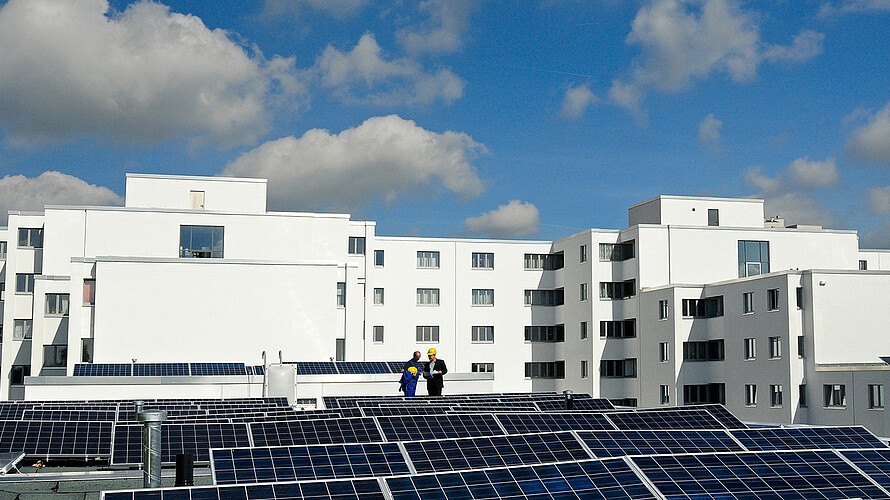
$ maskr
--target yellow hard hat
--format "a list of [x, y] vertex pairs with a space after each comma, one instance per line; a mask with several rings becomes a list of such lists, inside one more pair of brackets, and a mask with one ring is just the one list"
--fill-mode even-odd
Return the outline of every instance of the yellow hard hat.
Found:
[[413, 366], [411, 366], [407, 368], [407, 371], [412, 374], [416, 374], [417, 372], [417, 368]]
[[437, 353], [436, 349], [434, 348], [430, 348], [428, 351], [427, 355], [436, 355]]

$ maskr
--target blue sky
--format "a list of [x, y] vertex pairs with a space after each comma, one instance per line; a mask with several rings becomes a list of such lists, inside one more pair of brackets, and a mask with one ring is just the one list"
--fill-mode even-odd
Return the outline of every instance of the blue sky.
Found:
[[618, 228], [626, 226], [626, 206], [660, 194], [764, 197], [768, 215], [782, 215], [789, 222], [859, 230], [865, 248], [890, 246], [890, 0], [763, 1], [707, 0], [376, 1], [360, 0], [168, 1], [164, 3], [111, 0], [9, 0], [0, 9], [0, 210], [40, 208], [44, 204], [120, 204], [126, 172], [268, 177], [271, 209], [350, 212], [357, 219], [377, 220], [380, 235], [482, 236], [556, 239], [590, 227]]

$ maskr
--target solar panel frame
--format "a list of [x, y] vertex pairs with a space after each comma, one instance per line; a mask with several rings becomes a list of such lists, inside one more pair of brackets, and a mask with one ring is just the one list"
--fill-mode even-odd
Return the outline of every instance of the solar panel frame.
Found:
[[777, 428], [737, 429], [729, 431], [741, 444], [751, 451], [770, 450], [819, 449], [837, 449], [876, 448], [887, 447], [882, 441], [862, 426], [843, 426], [839, 427], [811, 427]]
[[866, 475], [879, 484], [883, 488], [890, 490], [890, 449], [885, 447], [877, 449], [859, 449], [837, 450], [836, 452], [850, 462]]
[[[161, 459], [163, 463], [174, 463], [176, 454], [185, 453], [193, 454], [196, 462], [209, 462], [211, 448], [224, 448], [247, 447], [251, 445], [247, 424], [241, 423], [216, 423], [212, 424], [190, 423], [173, 423], [165, 422], [161, 427]], [[142, 425], [117, 424], [114, 428], [114, 445], [110, 463], [115, 465], [138, 464], [142, 462]]]
[[457, 415], [436, 415], [424, 418], [386, 417], [374, 417], [387, 441], [413, 441], [423, 436], [432, 437], [439, 439], [502, 435], [506, 433], [492, 414], [459, 414]]
[[207, 486], [112, 491], [102, 492], [101, 500], [202, 500], [206, 499], [273, 500], [293, 499], [314, 500], [384, 500], [384, 495], [378, 479], [344, 479], [338, 480], [270, 483], [246, 485]]
[[106, 457], [111, 454], [112, 442], [113, 422], [68, 421], [64, 422], [42, 421], [37, 420], [29, 421], [0, 421], [0, 452], [17, 452], [22, 451], [30, 455], [49, 457]]
[[313, 375], [334, 374], [338, 374], [336, 366], [333, 362], [292, 362], [291, 364], [296, 364], [296, 375]]
[[388, 362], [338, 361], [334, 363], [338, 373], [341, 374], [384, 374], [391, 373], [390, 367], [386, 364]]
[[99, 363], [99, 364], [80, 364], [75, 364], [73, 376], [132, 376], [132, 364]]
[[603, 414], [620, 430], [691, 429], [724, 429], [724, 425], [706, 410], [678, 410], [674, 411], [664, 410], [651, 411], [643, 410], [628, 412], [608, 412]]
[[495, 413], [495, 415], [507, 434], [520, 434], [577, 430], [615, 430], [615, 425], [601, 413], [572, 413], [556, 414], [550, 413], [528, 414]]
[[85, 410], [39, 410], [32, 409], [23, 411], [21, 418], [25, 420], [56, 421], [107, 421], [112, 422], [116, 421], [117, 411]]
[[578, 437], [597, 458], [604, 458], [637, 455], [715, 452], [736, 452], [747, 451], [725, 430], [607, 430], [603, 431], [575, 431]]
[[384, 440], [373, 418], [354, 418], [326, 419], [248, 423], [254, 446], [263, 447], [320, 444], [362, 443], [383, 442]]
[[190, 368], [188, 363], [134, 363], [132, 369], [132, 376], [190, 376]]
[[190, 363], [189, 366], [191, 376], [247, 376], [245, 363], [218, 362], [200, 362], [198, 363]]

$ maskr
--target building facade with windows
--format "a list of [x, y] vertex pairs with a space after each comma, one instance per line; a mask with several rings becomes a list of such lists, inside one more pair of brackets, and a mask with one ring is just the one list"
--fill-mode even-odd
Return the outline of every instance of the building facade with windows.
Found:
[[27, 398], [29, 381], [71, 377], [77, 363], [260, 362], [261, 352], [280, 353], [285, 361], [384, 361], [411, 357], [410, 352], [435, 347], [454, 373], [494, 374], [494, 391], [571, 390], [586, 392], [627, 405], [651, 406], [720, 401], [745, 420], [770, 422], [863, 423], [882, 435], [890, 435], [883, 416], [883, 386], [890, 383], [890, 367], [879, 358], [890, 353], [890, 336], [882, 332], [890, 320], [890, 308], [880, 307], [890, 292], [890, 251], [860, 250], [857, 233], [764, 221], [763, 200], [662, 196], [629, 207], [629, 226], [621, 230], [592, 229], [555, 241], [498, 240], [377, 236], [374, 222], [353, 221], [345, 214], [267, 212], [265, 180], [130, 174], [124, 207], [47, 206], [43, 212], [10, 212], [8, 228], [0, 228], [0, 319], [4, 334], [0, 354], [0, 398]]

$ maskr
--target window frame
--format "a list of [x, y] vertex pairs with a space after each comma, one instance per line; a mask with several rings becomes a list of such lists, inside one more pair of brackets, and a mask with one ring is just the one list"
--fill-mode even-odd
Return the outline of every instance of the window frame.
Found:
[[[35, 277], [39, 274], [31, 273], [15, 273], [16, 281], [15, 294], [32, 295], [34, 292], [34, 283]], [[20, 287], [20, 279], [24, 277], [24, 287]]]
[[749, 361], [756, 360], [756, 338], [743, 338], [743, 361]]
[[374, 250], [374, 267], [379, 267], [381, 268], [385, 267], [385, 250]]
[[471, 294], [471, 306], [492, 307], [495, 305], [494, 298], [494, 289], [472, 289]]
[[670, 312], [669, 299], [659, 300], [659, 320], [666, 320], [670, 318]]
[[564, 324], [556, 324], [554, 325], [526, 325], [524, 328], [524, 342], [529, 343], [556, 343], [565, 342], [565, 328]]
[[[768, 274], [770, 271], [770, 256], [769, 241], [753, 240], [738, 240], [738, 262], [739, 278]], [[754, 244], [757, 243], [756, 256], [754, 253]], [[767, 253], [764, 261], [763, 253]], [[752, 255], [748, 255], [750, 248]], [[756, 272], [748, 272], [752, 270], [756, 270]]]
[[66, 293], [46, 293], [44, 301], [45, 305], [44, 312], [44, 317], [63, 317], [69, 315], [70, 307], [70, 294]]
[[494, 325], [473, 325], [471, 328], [471, 343], [476, 344], [494, 344]]
[[[225, 226], [199, 225], [180, 224], [179, 258], [209, 258], [220, 259], [225, 258]], [[204, 230], [209, 230], [210, 244], [209, 249], [199, 248], [192, 248], [196, 246], [195, 239], [195, 229]], [[184, 245], [186, 234], [188, 230], [188, 246]], [[217, 250], [217, 236], [219, 236], [219, 247]], [[215, 232], [219, 229], [219, 235]]]
[[[67, 344], [45, 344], [43, 347], [43, 368], [67, 368], [67, 356], [68, 348]], [[52, 361], [56, 361], [55, 363], [50, 363], [48, 358], [52, 358]], [[64, 358], [61, 362], [57, 360]], [[53, 353], [51, 357], [47, 355]]]
[[783, 405], [783, 389], [781, 384], [770, 384], [770, 408], [781, 408]]
[[670, 360], [670, 342], [659, 342], [659, 363], [668, 363]]
[[868, 408], [871, 410], [883, 410], [884, 408], [883, 384], [868, 384]]
[[[372, 343], [384, 343], [385, 336], [385, 329], [383, 325], [373, 325], [372, 328]], [[379, 331], [379, 336], [377, 335]]]
[[373, 296], [372, 300], [374, 305], [381, 305], [381, 306], [385, 304], [385, 292], [384, 288], [380, 287], [374, 287], [373, 290]]
[[347, 251], [348, 255], [365, 255], [366, 249], [366, 238], [363, 236], [348, 236], [348, 247]]
[[[20, 318], [20, 319], [13, 319], [13, 333], [12, 340], [17, 341], [25, 341], [33, 339], [33, 319]], [[21, 332], [20, 334], [16, 332]]]
[[12, 365], [10, 371], [10, 387], [19, 387], [24, 386], [24, 378], [31, 376], [31, 365]]
[[581, 321], [579, 325], [579, 339], [582, 340], [586, 340], [589, 338], [589, 334], [588, 323], [587, 321]]
[[660, 405], [670, 405], [670, 385], [660, 385]]
[[95, 278], [85, 278], [83, 281], [83, 306], [94, 306], [95, 304], [96, 282]]
[[588, 251], [587, 253], [588, 245], [584, 244], [579, 246], [579, 263], [584, 263], [588, 261]]
[[440, 339], [439, 332], [439, 325], [416, 325], [416, 342], [425, 344], [430, 343], [439, 343]]
[[589, 296], [589, 284], [587, 283], [581, 283], [579, 289], [579, 297], [581, 302], [585, 302], [588, 300]]
[[757, 402], [757, 384], [745, 384], [745, 407], [756, 407], [758, 403]]
[[472, 252], [471, 257], [471, 269], [488, 270], [494, 270], [494, 252]]
[[416, 269], [440, 269], [441, 257], [439, 251], [429, 250], [418, 250], [416, 253]]
[[780, 308], [780, 291], [777, 287], [773, 289], [767, 289], [767, 311], [769, 312], [778, 311]]
[[440, 305], [440, 288], [416, 288], [416, 306], [435, 307]]
[[482, 362], [472, 362], [471, 365], [471, 373], [494, 373], [494, 363]]
[[346, 308], [346, 282], [337, 282], [336, 287], [337, 292], [336, 299], [336, 303], [338, 308]]
[[755, 314], [754, 307], [754, 296], [753, 298], [754, 292], [750, 291], [748, 292], [743, 292], [743, 315]]
[[846, 397], [845, 384], [823, 384], [824, 408], [846, 408], [847, 404]]
[[768, 341], [769, 349], [769, 355], [768, 359], [782, 359], [782, 349], [781, 336], [771, 336]]
[[44, 230], [41, 226], [41, 228], [22, 227], [18, 229], [18, 248], [31, 248], [36, 249], [43, 248]]
[[581, 379], [585, 379], [589, 378], [589, 365], [588, 360], [580, 360], [580, 377]]
[[6, 260], [8, 251], [8, 243], [5, 241], [0, 241], [0, 260]]

